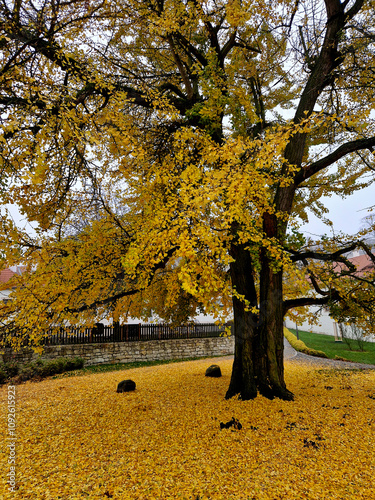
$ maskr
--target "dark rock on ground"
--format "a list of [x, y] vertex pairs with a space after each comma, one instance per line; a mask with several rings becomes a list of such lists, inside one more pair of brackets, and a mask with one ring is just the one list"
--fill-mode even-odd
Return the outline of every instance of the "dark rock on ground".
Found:
[[133, 391], [135, 390], [136, 386], [135, 382], [129, 379], [128, 380], [124, 380], [119, 383], [117, 387], [117, 393], [128, 392]]
[[210, 365], [212, 366], [208, 367], [205, 373], [205, 376], [212, 377], [220, 377], [222, 376], [220, 367], [217, 365]]

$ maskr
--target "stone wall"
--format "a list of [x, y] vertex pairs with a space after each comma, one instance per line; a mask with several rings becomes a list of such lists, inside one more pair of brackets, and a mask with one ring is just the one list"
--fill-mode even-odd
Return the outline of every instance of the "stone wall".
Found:
[[7, 350], [0, 357], [0, 361], [8, 361], [13, 360], [21, 363], [25, 363], [39, 359], [50, 360], [59, 357], [73, 358], [78, 357], [85, 358], [85, 365], [94, 365], [104, 363], [122, 363], [144, 361], [164, 360], [223, 355], [230, 355], [234, 353], [234, 338], [214, 337], [208, 338], [162, 340], [106, 343], [47, 346], [41, 356], [32, 352], [12, 353]]

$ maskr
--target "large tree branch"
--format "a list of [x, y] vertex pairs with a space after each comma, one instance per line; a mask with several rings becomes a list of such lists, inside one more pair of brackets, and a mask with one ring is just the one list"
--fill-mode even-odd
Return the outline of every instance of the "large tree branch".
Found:
[[294, 185], [297, 186], [309, 178], [325, 168], [333, 164], [337, 161], [349, 154], [359, 150], [375, 148], [375, 137], [371, 137], [372, 138], [354, 140], [346, 143], [337, 148], [334, 152], [319, 160], [308, 165], [300, 170], [295, 177]]
[[308, 265], [307, 261], [304, 261], [304, 265], [306, 266], [310, 279], [311, 283], [313, 286], [316, 292], [320, 294], [322, 296], [328, 296], [330, 293], [330, 291], [325, 291], [321, 289], [315, 276], [312, 272], [308, 267]]
[[172, 35], [183, 49], [187, 55], [195, 59], [204, 67], [208, 66], [208, 62], [206, 58], [202, 52], [201, 52], [184, 37], [181, 33], [177, 32], [176, 32]]
[[366, 243], [362, 242], [360, 242], [360, 245], [369, 257], [371, 260], [375, 269], [375, 256], [368, 245]]
[[190, 81], [189, 76], [179, 55], [177, 51], [172, 37], [168, 37], [168, 42], [170, 46], [171, 51], [173, 55], [174, 60], [177, 66], [185, 86], [187, 94], [189, 99], [193, 99], [193, 93], [194, 93], [192, 85]]
[[233, 42], [233, 46], [243, 48], [249, 51], [254, 52], [260, 54], [262, 53], [261, 49], [252, 45], [250, 45], [246, 42], [241, 39], [242, 38], [237, 37], [234, 43]]
[[165, 268], [169, 260], [173, 255], [177, 249], [176, 246], [168, 251], [167, 255], [159, 262], [153, 266], [149, 273], [147, 284], [141, 287], [128, 290], [124, 290], [120, 292], [109, 297], [106, 297], [102, 299], [99, 299], [90, 304], [85, 304], [77, 308], [73, 308], [67, 307], [64, 312], [71, 313], [80, 313], [89, 310], [93, 310], [98, 307], [113, 303], [122, 298], [128, 296], [134, 295], [142, 291], [148, 287], [151, 283], [157, 271]]
[[309, 258], [317, 260], [330, 261], [340, 261], [337, 259], [344, 259], [346, 264], [347, 259], [342, 255], [349, 252], [360, 246], [360, 242], [354, 242], [348, 246], [338, 250], [332, 253], [324, 254], [326, 253], [317, 252], [313, 250], [306, 251], [301, 253], [293, 250], [286, 250], [294, 254], [291, 257], [292, 262], [302, 261]]
[[119, 90], [127, 94], [128, 98], [138, 105], [149, 108], [151, 107], [151, 101], [145, 97], [144, 93], [126, 85], [117, 84], [113, 86], [105, 84], [92, 74], [87, 64], [79, 61], [72, 56], [66, 54], [60, 45], [53, 41], [47, 40], [23, 27], [14, 25], [8, 26], [2, 26], [8, 37], [22, 43], [32, 48], [38, 53], [42, 55], [55, 64], [62, 70], [67, 72], [79, 78], [86, 83], [84, 90], [85, 95], [99, 94], [105, 96], [111, 95], [114, 91]]
[[324, 306], [333, 301], [338, 301], [340, 298], [340, 296], [336, 290], [332, 290], [330, 295], [328, 296], [318, 298], [312, 297], [304, 297], [293, 299], [285, 300], [283, 303], [283, 314], [285, 315], [290, 309], [300, 307], [316, 305]]
[[[327, 20], [324, 40], [318, 56], [315, 63], [311, 68], [311, 73], [301, 95], [294, 118], [294, 123], [299, 123], [311, 115], [317, 100], [320, 94], [329, 83], [333, 70], [339, 66], [343, 61], [342, 55], [338, 53], [338, 45], [341, 31], [345, 26], [346, 21], [343, 7], [340, 0], [325, 0]], [[288, 172], [288, 165], [301, 166], [305, 149], [307, 134], [302, 132], [294, 135], [286, 146], [284, 156], [287, 162], [283, 170], [284, 175]], [[289, 186], [277, 189], [275, 199], [277, 209], [290, 213], [292, 207], [295, 189], [297, 184], [292, 184]]]
[[[117, 81], [108, 83], [108, 75], [102, 75], [94, 74], [85, 62], [77, 60], [74, 56], [66, 54], [63, 49], [56, 41], [48, 40], [19, 24], [2, 23], [2, 28], [8, 37], [16, 41], [20, 42], [26, 47], [30, 47], [35, 50], [38, 54], [42, 55], [52, 62], [63, 71], [78, 78], [84, 83], [83, 87], [76, 95], [76, 97], [71, 99], [71, 106], [77, 105], [83, 102], [88, 97], [92, 95], [101, 95], [108, 101], [113, 94], [119, 91], [125, 94], [129, 101], [138, 106], [149, 109], [153, 107], [152, 99], [147, 97], [143, 89], [139, 90], [130, 86]], [[168, 90], [172, 90], [175, 95], [168, 96], [170, 103], [184, 115], [187, 108], [187, 101], [182, 92], [177, 91], [177, 88], [170, 88], [167, 83]], [[10, 96], [10, 97], [2, 95], [0, 101], [4, 105], [30, 105], [30, 102], [20, 97]], [[207, 63], [206, 59], [202, 60], [202, 55], [190, 44], [186, 41], [187, 45], [185, 48], [193, 53], [197, 58], [199, 54], [201, 62]], [[192, 88], [186, 74], [182, 71], [188, 95], [191, 96]], [[45, 107], [45, 103], [39, 99], [31, 104], [35, 104], [41, 109]], [[176, 61], [177, 67], [181, 70], [185, 70], [181, 66], [181, 61]], [[162, 85], [160, 91], [167, 89]]]
[[128, 296], [134, 295], [140, 292], [143, 289], [133, 289], [131, 290], [123, 291], [112, 296], [104, 299], [98, 300], [90, 304], [84, 304], [83, 306], [76, 308], [66, 308], [64, 312], [71, 313], [80, 313], [89, 310], [93, 310], [98, 307], [113, 303], [122, 298]]
[[[353, 18], [361, 9], [364, 3], [364, 0], [356, 0], [356, 1], [352, 7], [345, 13], [347, 19], [349, 20]], [[343, 2], [343, 7], [345, 8], [349, 1], [350, 0], [345, 0], [345, 2]]]
[[[318, 294], [323, 295], [323, 297], [305, 297], [287, 300], [283, 302], [284, 314], [291, 308], [313, 305], [324, 305], [330, 302], [343, 300], [338, 291], [334, 289], [327, 291], [321, 289], [313, 273], [308, 268], [307, 258], [317, 259], [325, 261], [342, 262], [348, 267], [349, 271], [342, 271], [338, 277], [345, 275], [358, 282], [365, 283], [371, 286], [375, 286], [375, 280], [368, 279], [355, 274], [357, 270], [356, 266], [345, 257], [341, 255], [358, 247], [362, 247], [371, 260], [375, 269], [375, 256], [363, 241], [353, 243], [347, 247], [330, 254], [325, 254], [318, 252], [310, 251], [302, 253], [296, 253], [290, 258], [294, 261], [302, 260], [306, 267], [312, 284], [315, 290]], [[357, 301], [352, 296], [351, 300]], [[357, 303], [363, 307], [363, 303]]]
[[222, 48], [220, 54], [220, 58], [223, 62], [232, 48], [236, 45], [236, 41], [237, 31], [234, 31], [229, 38]]

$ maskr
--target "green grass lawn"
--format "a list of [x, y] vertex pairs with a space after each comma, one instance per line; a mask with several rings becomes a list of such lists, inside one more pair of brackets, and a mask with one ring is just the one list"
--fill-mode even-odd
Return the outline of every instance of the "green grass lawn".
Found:
[[[352, 347], [353, 350], [349, 350], [348, 346], [343, 342], [335, 342], [334, 337], [329, 335], [317, 334], [299, 330], [299, 338], [305, 343], [307, 347], [325, 352], [329, 358], [333, 359], [337, 356], [341, 357], [354, 362], [371, 364], [375, 364], [375, 343], [371, 342], [364, 342], [364, 352], [355, 349], [359, 349], [356, 343], [353, 340]], [[296, 334], [296, 330], [289, 328], [292, 333]]]

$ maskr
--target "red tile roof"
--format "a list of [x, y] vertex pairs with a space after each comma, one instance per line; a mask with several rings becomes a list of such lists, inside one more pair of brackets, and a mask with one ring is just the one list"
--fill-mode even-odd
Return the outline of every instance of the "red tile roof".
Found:
[[4, 284], [6, 283], [12, 278], [17, 275], [22, 275], [26, 270], [26, 266], [15, 266], [15, 270], [14, 271], [11, 269], [7, 268], [0, 271], [0, 284]]
[[16, 275], [17, 274], [10, 269], [2, 269], [4, 270], [0, 271], [0, 283], [7, 283], [12, 277]]
[[368, 255], [364, 254], [359, 256], [348, 259], [356, 266], [358, 272], [362, 273], [374, 270], [374, 265], [372, 261]]
[[[349, 261], [356, 266], [356, 270], [355, 275], [359, 276], [363, 276], [364, 273], [374, 270], [374, 264], [370, 258], [367, 254], [363, 254], [358, 256], [349, 258]], [[337, 270], [348, 270], [347, 266], [344, 263], [338, 262], [334, 265]]]

